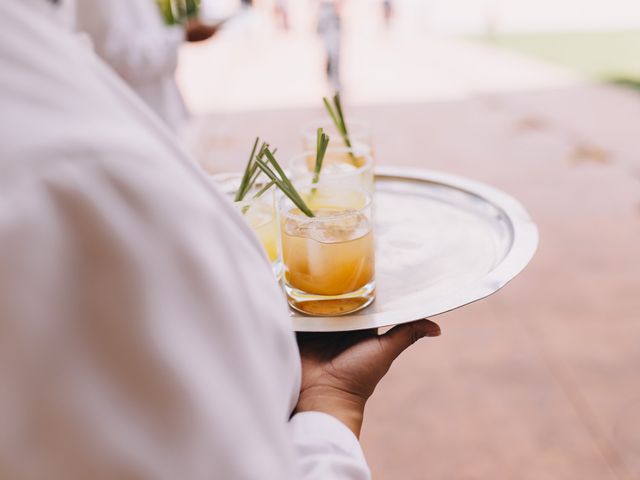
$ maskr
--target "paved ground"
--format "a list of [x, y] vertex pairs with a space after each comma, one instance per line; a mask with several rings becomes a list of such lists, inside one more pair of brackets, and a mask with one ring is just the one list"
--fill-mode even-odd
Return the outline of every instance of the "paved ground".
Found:
[[[640, 171], [638, 126], [640, 122], [640, 95], [578, 81], [572, 75], [524, 60], [439, 39], [441, 48], [425, 47], [425, 55], [398, 73], [404, 61], [394, 64], [397, 72], [381, 85], [352, 90], [350, 105], [368, 103], [376, 94], [381, 106], [352, 106], [348, 113], [366, 119], [373, 127], [378, 163], [444, 170], [490, 183], [520, 198], [538, 223], [541, 235], [540, 250], [526, 271], [497, 295], [460, 310], [437, 318], [443, 328], [442, 338], [422, 341], [399, 359], [369, 404], [362, 441], [376, 479], [431, 480], [485, 479], [622, 480], [640, 479]], [[298, 126], [321, 113], [320, 109], [289, 108], [269, 109], [286, 96], [281, 91], [272, 97], [254, 95], [257, 111], [210, 115], [199, 119], [190, 135], [195, 154], [214, 171], [238, 168], [244, 160], [252, 138], [257, 134], [269, 138], [285, 158], [299, 149]], [[402, 73], [429, 64], [434, 57], [440, 58], [438, 83], [425, 73], [406, 90], [417, 87], [403, 102], [379, 94], [394, 81], [402, 82]], [[313, 96], [298, 84], [288, 84], [292, 95], [315, 103], [323, 84], [311, 81]], [[204, 110], [225, 99], [219, 91], [199, 97], [193, 91], [192, 103]], [[465, 59], [464, 68], [456, 64], [456, 57]], [[493, 65], [493, 72], [482, 70], [481, 65]], [[429, 88], [418, 88], [422, 82], [433, 82]], [[230, 95], [241, 95], [233, 87]]]
[[[369, 120], [373, 124], [378, 162], [444, 170], [488, 182], [520, 198], [540, 226], [541, 240], [539, 252], [527, 270], [499, 294], [459, 311], [438, 317], [444, 332], [443, 338], [421, 342], [397, 362], [369, 405], [362, 441], [377, 479], [560, 479], [627, 480], [640, 478], [640, 186], [637, 126], [640, 122], [640, 96], [596, 85], [554, 90], [486, 96], [466, 100], [352, 109], [352, 113]], [[299, 148], [296, 131], [300, 123], [314, 117], [315, 110], [295, 110], [210, 116], [207, 122], [217, 133], [207, 147], [223, 169], [238, 167], [244, 159], [250, 135], [259, 132], [274, 142], [285, 156]], [[218, 124], [225, 124], [227, 135], [219, 135]]]
[[[583, 80], [571, 72], [505, 51], [496, 50], [480, 43], [466, 42], [434, 34], [419, 17], [420, 9], [401, 11], [391, 29], [383, 26], [378, 9], [373, 8], [370, 1], [345, 2], [342, 73], [345, 99], [352, 105], [363, 105], [465, 98], [470, 95], [493, 92], [518, 91], [571, 85]], [[196, 113], [311, 107], [318, 105], [321, 97], [330, 93], [324, 78], [324, 55], [321, 42], [315, 33], [314, 18], [310, 10], [302, 7], [308, 2], [292, 2], [292, 27], [289, 33], [277, 30], [268, 11], [247, 12], [233, 20], [216, 38], [202, 44], [184, 46], [181, 56], [178, 78], [189, 107]]]

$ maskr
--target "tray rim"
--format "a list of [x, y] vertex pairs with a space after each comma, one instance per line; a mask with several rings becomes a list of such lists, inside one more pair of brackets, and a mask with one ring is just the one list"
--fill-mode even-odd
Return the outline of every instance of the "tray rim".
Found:
[[507, 254], [491, 271], [475, 282], [445, 298], [436, 298], [422, 307], [390, 312], [367, 313], [367, 309], [354, 314], [337, 317], [319, 317], [302, 315], [290, 309], [294, 331], [303, 332], [326, 332], [349, 331], [385, 327], [443, 314], [487, 297], [498, 291], [519, 274], [528, 264], [536, 252], [539, 241], [538, 228], [526, 210], [515, 198], [496, 188], [481, 182], [452, 174], [439, 171], [407, 167], [377, 166], [374, 171], [376, 179], [381, 178], [416, 181], [442, 185], [482, 199], [502, 211], [509, 222], [513, 233], [513, 241]]

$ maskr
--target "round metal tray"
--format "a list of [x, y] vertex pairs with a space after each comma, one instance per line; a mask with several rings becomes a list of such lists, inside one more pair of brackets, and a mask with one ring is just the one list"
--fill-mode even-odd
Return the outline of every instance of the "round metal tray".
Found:
[[497, 291], [524, 269], [534, 254], [538, 244], [538, 231], [526, 211], [516, 200], [504, 193], [484, 184], [444, 173], [406, 168], [378, 167], [376, 171], [375, 215], [376, 223], [376, 273], [377, 293], [375, 302], [367, 308], [354, 314], [336, 317], [312, 317], [291, 311], [295, 331], [326, 332], [368, 329], [403, 323], [444, 313], [488, 296]]

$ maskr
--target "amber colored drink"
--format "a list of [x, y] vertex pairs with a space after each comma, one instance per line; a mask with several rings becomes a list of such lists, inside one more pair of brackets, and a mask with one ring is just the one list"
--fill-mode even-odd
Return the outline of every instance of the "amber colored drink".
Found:
[[350, 203], [354, 197], [343, 196], [340, 200], [342, 204], [337, 206], [320, 195], [315, 198], [310, 194], [308, 204], [315, 214], [313, 218], [305, 217], [297, 208], [290, 206], [281, 211], [281, 233], [284, 270], [284, 281], [290, 305], [299, 311], [315, 315], [339, 315], [352, 312], [364, 307], [373, 301], [375, 290], [375, 262], [374, 241], [369, 202], [362, 208], [350, 208], [345, 202]]
[[[374, 251], [373, 232], [369, 230], [359, 237], [346, 240], [333, 240], [321, 241], [311, 238], [296, 236], [283, 232], [283, 255], [286, 265], [286, 279], [291, 286], [308, 293], [319, 295], [340, 295], [355, 291], [369, 283], [374, 277]], [[355, 236], [360, 233], [354, 232]]]

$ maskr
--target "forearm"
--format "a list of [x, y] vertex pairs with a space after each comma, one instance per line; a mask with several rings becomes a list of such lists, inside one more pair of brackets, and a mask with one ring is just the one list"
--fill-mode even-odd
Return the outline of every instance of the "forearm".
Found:
[[359, 438], [363, 420], [365, 400], [360, 397], [344, 391], [339, 391], [322, 387], [313, 387], [302, 392], [296, 407], [296, 413], [309, 412], [320, 412], [325, 413], [334, 417], [340, 421], [352, 431], [357, 438]]

